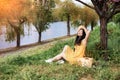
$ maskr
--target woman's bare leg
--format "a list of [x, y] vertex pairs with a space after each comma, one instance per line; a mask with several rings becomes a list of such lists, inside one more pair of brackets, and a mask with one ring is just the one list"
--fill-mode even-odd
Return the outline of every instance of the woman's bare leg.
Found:
[[46, 62], [50, 62], [57, 61], [63, 58], [65, 59], [65, 50], [67, 49], [67, 45], [66, 45], [63, 50], [62, 53], [59, 54], [54, 57], [47, 60], [46, 61]]
[[52, 58], [54, 60], [52, 61], [57, 61], [63, 58], [65, 59], [65, 52], [67, 48], [67, 45], [65, 45], [65, 47], [63, 49], [62, 53], [59, 54]]
[[57, 61], [61, 59], [62, 59], [63, 55], [62, 54], [64, 53], [61, 53], [52, 58], [52, 61]]

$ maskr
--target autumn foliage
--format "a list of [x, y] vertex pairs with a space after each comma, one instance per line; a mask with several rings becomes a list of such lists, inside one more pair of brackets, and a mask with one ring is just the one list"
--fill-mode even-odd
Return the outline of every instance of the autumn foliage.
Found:
[[26, 0], [0, 0], [0, 20], [4, 20], [8, 18], [9, 19], [15, 19], [19, 16], [17, 15], [21, 15], [21, 11], [23, 10], [24, 5], [22, 4], [24, 4]]

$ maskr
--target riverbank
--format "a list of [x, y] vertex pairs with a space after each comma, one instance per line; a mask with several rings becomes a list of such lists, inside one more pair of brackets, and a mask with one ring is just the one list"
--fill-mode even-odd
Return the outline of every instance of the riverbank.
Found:
[[[49, 28], [46, 30], [42, 32], [42, 36], [41, 38], [42, 42], [44, 40], [54, 39], [53, 38], [64, 36], [67, 34], [67, 27], [65, 26], [67, 26], [65, 21], [61, 21], [63, 22], [56, 22], [50, 23]], [[38, 41], [39, 36], [37, 31], [35, 27], [33, 27], [35, 26], [31, 24], [28, 26], [29, 25], [25, 25], [24, 30], [24, 36], [21, 36], [20, 45], [26, 45], [34, 43], [37, 43]], [[10, 41], [6, 41], [6, 33], [5, 35], [6, 31], [5, 32], [6, 28], [4, 26], [2, 30], [2, 27], [1, 29], [3, 32], [1, 36], [0, 34], [0, 49], [4, 49], [12, 47], [15, 47], [16, 45], [16, 40], [12, 41], [8, 42]], [[71, 26], [70, 30], [70, 34], [76, 34], [76, 30], [78, 29]]]
[[18, 47], [13, 47], [4, 49], [0, 49], [0, 56], [5, 56], [5, 55], [14, 53], [18, 51], [22, 51], [36, 46], [40, 46], [51, 43], [52, 42], [53, 42], [64, 39], [70, 38], [75, 36], [75, 34], [68, 36], [64, 36], [56, 38], [45, 40], [40, 43], [35, 43], [27, 45], [25, 45]]
[[108, 61], [104, 61], [102, 58], [102, 56], [100, 56], [101, 50], [99, 51], [95, 48], [99, 46], [97, 46], [95, 45], [97, 41], [98, 44], [99, 36], [99, 27], [98, 27], [92, 31], [87, 45], [86, 54], [87, 57], [91, 57], [94, 58], [94, 63], [92, 67], [90, 68], [82, 67], [78, 65], [72, 65], [67, 62], [66, 62], [63, 64], [59, 64], [56, 62], [50, 63], [52, 64], [45, 63], [45, 60], [50, 58], [53, 57], [61, 52], [65, 45], [69, 45], [72, 48], [74, 48], [74, 44], [73, 46], [74, 41], [74, 37], [64, 38], [60, 40], [55, 40], [51, 42], [42, 45], [39, 45], [27, 48], [28, 49], [22, 48], [25, 50], [20, 49], [19, 51], [11, 52], [11, 53], [15, 55], [8, 55], [7, 53], [7, 56], [3, 57], [0, 58], [0, 80], [42, 80], [84, 80], [119, 80], [120, 78], [120, 53], [119, 55], [120, 50], [118, 42], [120, 41], [119, 34], [120, 34], [118, 26], [114, 26], [110, 24], [109, 28], [108, 26], [109, 38], [109, 43], [108, 41], [110, 51], [109, 54], [109, 59]]

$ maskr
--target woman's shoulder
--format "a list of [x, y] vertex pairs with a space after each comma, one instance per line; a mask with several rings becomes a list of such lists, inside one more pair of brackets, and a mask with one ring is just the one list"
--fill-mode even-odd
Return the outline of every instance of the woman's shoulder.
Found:
[[80, 45], [75, 45], [75, 47], [82, 46], [86, 46], [87, 43], [86, 40], [82, 39], [84, 40], [82, 40]]
[[86, 45], [87, 44], [87, 40], [85, 39], [84, 38], [81, 42], [82, 45]]

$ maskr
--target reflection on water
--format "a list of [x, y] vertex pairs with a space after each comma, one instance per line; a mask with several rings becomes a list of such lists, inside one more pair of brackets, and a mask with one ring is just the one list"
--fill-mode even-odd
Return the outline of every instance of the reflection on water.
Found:
[[[51, 23], [49, 29], [45, 30], [47, 31], [42, 32], [42, 40], [45, 40], [54, 38], [62, 36], [65, 36], [67, 33], [67, 29], [66, 25], [67, 27], [66, 22], [54, 22], [56, 23]], [[28, 32], [28, 27], [25, 27], [24, 31], [25, 29], [25, 36], [21, 36], [21, 45], [24, 45], [34, 43], [38, 41], [38, 34], [36, 30], [33, 25], [30, 25], [29, 31]], [[0, 49], [8, 48], [11, 47], [15, 47], [16, 45], [16, 41], [10, 42], [6, 42], [5, 39], [5, 27], [4, 29], [3, 27], [2, 32], [4, 34], [0, 35]], [[71, 27], [71, 34], [75, 34], [76, 32], [76, 30], [75, 29]]]

